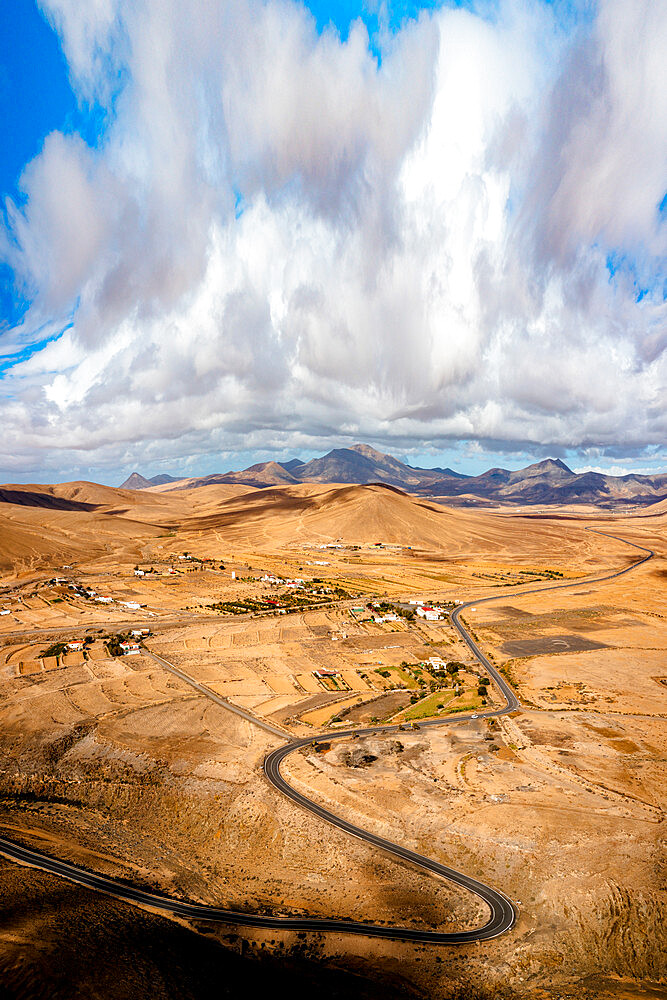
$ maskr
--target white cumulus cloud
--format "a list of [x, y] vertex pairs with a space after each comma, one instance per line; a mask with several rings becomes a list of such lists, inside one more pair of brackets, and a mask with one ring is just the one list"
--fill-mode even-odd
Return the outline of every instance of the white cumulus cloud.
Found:
[[319, 34], [307, 9], [287, 0], [239, 0], [231, 5], [173, 0], [42, 0], [43, 10], [58, 31], [80, 101], [101, 103], [108, 115], [96, 149], [77, 136], [54, 132], [22, 176], [25, 204], [7, 206], [8, 228], [0, 245], [32, 305], [21, 329], [4, 333], [14, 345], [58, 318], [69, 331], [9, 370], [4, 381], [3, 465], [6, 469], [90, 462], [115, 468], [141, 458], [294, 445], [348, 435], [404, 449], [464, 439], [495, 448], [620, 449], [633, 454], [664, 441], [666, 429], [667, 310], [663, 288], [667, 223], [658, 209], [667, 189], [667, 9], [651, 0], [600, 0], [592, 18], [564, 26], [549, 3], [506, 0], [491, 21], [466, 10], [446, 8], [419, 18], [385, 39], [379, 63], [360, 20], [344, 42], [332, 28]]

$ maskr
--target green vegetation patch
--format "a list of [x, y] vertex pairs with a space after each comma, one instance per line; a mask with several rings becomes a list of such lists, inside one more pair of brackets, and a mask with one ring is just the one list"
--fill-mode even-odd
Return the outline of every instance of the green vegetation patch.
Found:
[[130, 641], [132, 638], [129, 631], [122, 633], [105, 636], [105, 644], [110, 655], [116, 657], [124, 655], [121, 647], [121, 643]]
[[391, 667], [391, 671], [397, 675], [401, 682], [401, 685], [410, 689], [414, 689], [418, 687], [418, 683], [412, 675], [403, 667]]
[[231, 601], [220, 601], [202, 606], [206, 609], [236, 615], [283, 610], [306, 610], [311, 607], [315, 607], [329, 604], [338, 599], [347, 599], [349, 595], [341, 587], [332, 587], [326, 595], [310, 593], [306, 590], [288, 591], [269, 598], [241, 598]]
[[67, 643], [63, 642], [56, 642], [38, 655], [41, 657], [59, 657], [63, 655], [67, 652]]
[[410, 721], [420, 719], [427, 718], [438, 714], [440, 710], [439, 705], [447, 709], [452, 699], [452, 692], [436, 692], [426, 697], [404, 712], [403, 717], [406, 721]]
[[455, 696], [451, 690], [441, 690], [433, 693], [416, 703], [405, 711], [402, 716], [405, 721], [409, 721], [436, 716], [444, 709], [449, 714], [473, 712], [483, 707], [482, 698], [474, 692], [466, 691], [459, 696]]

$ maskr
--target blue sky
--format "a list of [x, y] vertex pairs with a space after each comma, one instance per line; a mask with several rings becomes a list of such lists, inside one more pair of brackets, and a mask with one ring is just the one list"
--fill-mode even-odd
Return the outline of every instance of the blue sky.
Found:
[[[34, 0], [0, 0], [2, 11], [2, 30], [0, 34], [0, 190], [3, 200], [8, 196], [21, 202], [19, 180], [24, 168], [41, 150], [45, 137], [54, 130], [81, 134], [93, 146], [103, 139], [104, 121], [97, 107], [79, 103], [69, 81], [68, 67], [57, 35]], [[363, 3], [347, 0], [332, 4], [326, 0], [312, 0], [308, 6], [316, 20], [319, 32], [334, 26], [343, 39], [347, 38], [350, 23], [361, 18], [366, 25], [370, 36], [374, 37], [381, 28], [397, 29], [407, 19], [417, 17], [421, 9], [432, 9], [440, 5], [437, 1], [418, 4], [404, 0], [391, 4]], [[0, 323], [15, 322], [29, 304], [16, 286], [11, 269], [0, 264]]]
[[[57, 37], [48, 25], [32, 0], [2, 0], [2, 30], [0, 34], [0, 190], [4, 196], [18, 197], [18, 181], [26, 163], [39, 153], [45, 136], [54, 129], [63, 127], [76, 116], [76, 100], [67, 80], [67, 68]], [[3, 322], [14, 319], [24, 306], [22, 298], [16, 294], [11, 269], [0, 266], [0, 312]]]
[[[17, 197], [17, 183], [25, 165], [39, 153], [45, 136], [55, 129], [71, 132], [82, 132], [93, 145], [98, 133], [98, 119], [88, 108], [80, 106], [69, 82], [67, 63], [62, 51], [59, 39], [34, 0], [1, 0], [2, 28], [0, 38], [0, 192]], [[392, 29], [399, 28], [406, 19], [417, 17], [422, 9], [431, 10], [441, 5], [437, 1], [418, 4], [404, 0], [384, 6], [381, 15], [380, 5], [347, 0], [331, 3], [326, 0], [312, 0], [307, 5], [315, 18], [319, 31], [332, 26], [346, 39], [351, 22], [361, 18], [367, 26], [370, 35], [376, 34], [382, 22]]]
[[[0, 40], [0, 185], [5, 213], [0, 238], [0, 402], [5, 430], [0, 479], [50, 481], [81, 476], [112, 482], [131, 470], [203, 472], [240, 466], [269, 455], [306, 457], [360, 439], [423, 464], [451, 465], [473, 473], [496, 463], [515, 468], [548, 454], [559, 455], [577, 468], [658, 469], [664, 466], [667, 334], [665, 296], [667, 113], [663, 71], [667, 13], [659, 4], [517, 0], [439, 4], [311, 2], [317, 32], [299, 4], [249, 1], [193, 11], [189, 24], [177, 0], [75, 6], [60, 0], [2, 0], [3, 30]], [[362, 19], [368, 39], [353, 26]]]
[[67, 66], [57, 37], [32, 0], [2, 0], [2, 31], [0, 35], [0, 126], [2, 130], [0, 149], [0, 185], [4, 193], [16, 193], [16, 184], [25, 164], [39, 153], [44, 137], [55, 128], [76, 126], [77, 103], [68, 81]]

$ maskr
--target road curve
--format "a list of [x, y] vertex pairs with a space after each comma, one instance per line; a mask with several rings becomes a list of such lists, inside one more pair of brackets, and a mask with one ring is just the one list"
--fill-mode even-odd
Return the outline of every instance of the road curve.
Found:
[[[268, 780], [280, 791], [294, 801], [330, 824], [430, 873], [438, 875], [478, 896], [487, 904], [490, 910], [489, 920], [482, 927], [462, 932], [422, 932], [426, 937], [416, 937], [408, 928], [394, 928], [392, 936], [398, 939], [427, 941], [443, 944], [458, 944], [491, 939], [512, 928], [518, 915], [515, 904], [501, 892], [473, 878], [367, 831], [345, 820], [301, 793], [287, 782], [280, 770], [281, 761], [297, 750], [324, 740], [329, 742], [355, 736], [362, 736], [397, 733], [404, 730], [399, 724], [331, 732], [314, 737], [295, 741], [268, 754], [264, 763], [264, 772]], [[491, 718], [508, 714], [521, 707], [516, 694], [503, 676], [483, 652], [460, 620], [460, 615], [466, 608], [507, 598], [507, 593], [468, 602], [457, 607], [451, 615], [451, 621], [476, 658], [486, 669], [506, 701], [502, 708], [474, 714], [478, 718]], [[642, 559], [621, 570], [597, 578], [522, 590], [517, 597], [540, 592], [611, 580], [635, 569], [653, 557], [653, 551], [606, 532], [595, 532], [615, 539], [647, 553]], [[419, 722], [420, 728], [439, 727], [471, 720], [471, 714]]]
[[[280, 764], [288, 755], [299, 749], [322, 740], [321, 736], [295, 742], [271, 752], [264, 761], [264, 772], [269, 781], [281, 792], [322, 819], [344, 831], [378, 848], [431, 874], [437, 875], [471, 892], [483, 900], [490, 908], [490, 918], [482, 927], [456, 932], [442, 932], [399, 927], [381, 927], [357, 923], [355, 932], [371, 936], [438, 944], [460, 944], [492, 939], [510, 929], [515, 923], [517, 912], [511, 900], [501, 892], [471, 877], [357, 826], [338, 816], [301, 793], [287, 782], [280, 771]], [[357, 735], [377, 735], [377, 728], [368, 728], [338, 732], [326, 736], [327, 742]], [[398, 726], [383, 727], [383, 733], [400, 731]], [[345, 930], [351, 931], [351, 922], [346, 922]], [[330, 928], [343, 930], [341, 926]]]
[[[0, 854], [15, 861], [45, 870], [79, 884], [129, 902], [185, 918], [251, 927], [348, 934], [425, 943], [455, 945], [492, 939], [512, 928], [517, 916], [516, 906], [503, 893], [473, 878], [352, 824], [305, 796], [288, 783], [281, 772], [280, 765], [289, 754], [325, 739], [329, 741], [353, 737], [395, 733], [403, 730], [398, 724], [331, 732], [299, 740], [294, 739], [268, 754], [264, 762], [264, 774], [274, 787], [298, 804], [332, 825], [432, 874], [437, 875], [473, 893], [486, 903], [491, 915], [482, 927], [458, 932], [443, 932], [407, 927], [396, 927], [332, 918], [300, 917], [248, 913], [180, 900], [140, 889], [121, 881], [63, 861], [0, 836]], [[482, 651], [460, 620], [460, 613], [470, 606], [506, 599], [506, 593], [471, 601], [459, 606], [451, 615], [452, 622], [478, 661], [482, 664], [505, 699], [504, 707], [477, 714], [476, 718], [490, 718], [505, 715], [519, 708], [519, 702], [511, 687]], [[151, 654], [161, 665], [222, 707], [261, 727], [272, 735], [289, 740], [287, 734], [217, 695], [213, 691], [156, 654]], [[512, 592], [517, 598], [530, 594], [608, 581], [632, 571], [653, 557], [653, 551], [606, 532], [595, 532], [608, 536], [647, 553], [642, 559], [621, 570], [600, 577]], [[420, 728], [438, 727], [471, 720], [471, 714], [419, 722]]]

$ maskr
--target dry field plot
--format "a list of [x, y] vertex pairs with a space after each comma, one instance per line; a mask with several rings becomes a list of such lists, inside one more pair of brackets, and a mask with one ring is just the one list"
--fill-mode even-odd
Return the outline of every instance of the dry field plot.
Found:
[[[410, 695], [419, 687], [413, 678], [401, 671], [400, 663], [420, 663], [437, 654], [464, 662], [474, 662], [464, 643], [456, 640], [453, 628], [443, 623], [436, 628], [438, 643], [425, 639], [422, 624], [408, 625], [390, 635], [375, 623], [360, 625], [346, 612], [327, 614], [313, 612], [298, 615], [288, 626], [281, 617], [236, 623], [232, 620], [209, 628], [206, 623], [161, 632], [147, 643], [150, 647], [224, 697], [230, 698], [235, 704], [282, 722], [302, 735], [311, 727], [325, 727], [339, 719], [346, 724], [359, 718], [386, 718], [386, 707], [396, 705], [396, 712], [410, 704]], [[401, 686], [410, 692], [390, 701], [377, 701], [379, 694]], [[451, 708], [469, 704], [479, 708], [480, 699], [457, 699]], [[477, 675], [461, 676], [468, 689], [476, 689]], [[435, 702], [429, 712], [417, 711], [416, 717], [441, 714]], [[427, 672], [428, 683], [437, 679]], [[344, 628], [346, 638], [339, 638]]]
[[[474, 613], [466, 609], [464, 617], [499, 663], [505, 663], [526, 702], [547, 708], [594, 706], [606, 711], [667, 716], [667, 689], [661, 690], [652, 678], [663, 673], [667, 657], [667, 593], [662, 576], [666, 547], [663, 531], [653, 529], [649, 518], [616, 526], [617, 533], [655, 550], [655, 558], [631, 574], [585, 588], [530, 595], [511, 605], [481, 605]], [[613, 530], [607, 525], [600, 525], [601, 530]]]
[[[150, 647], [234, 703], [280, 721], [289, 720], [302, 732], [297, 720], [309, 727], [326, 725], [336, 713], [327, 706], [342, 710], [366, 698], [372, 698], [386, 686], [385, 678], [367, 672], [367, 662], [377, 664], [387, 652], [383, 647], [369, 655], [357, 654], [354, 640], [332, 641], [329, 626], [338, 622], [324, 621], [318, 612], [302, 616], [287, 629], [279, 617], [258, 627], [252, 622], [242, 625], [230, 622], [226, 627], [217, 625], [213, 635], [204, 635], [205, 625], [164, 633], [150, 640]], [[335, 670], [335, 676], [318, 678], [315, 672]], [[289, 638], [280, 643], [279, 637], [286, 632]], [[401, 655], [412, 655], [412, 651], [404, 650]]]

